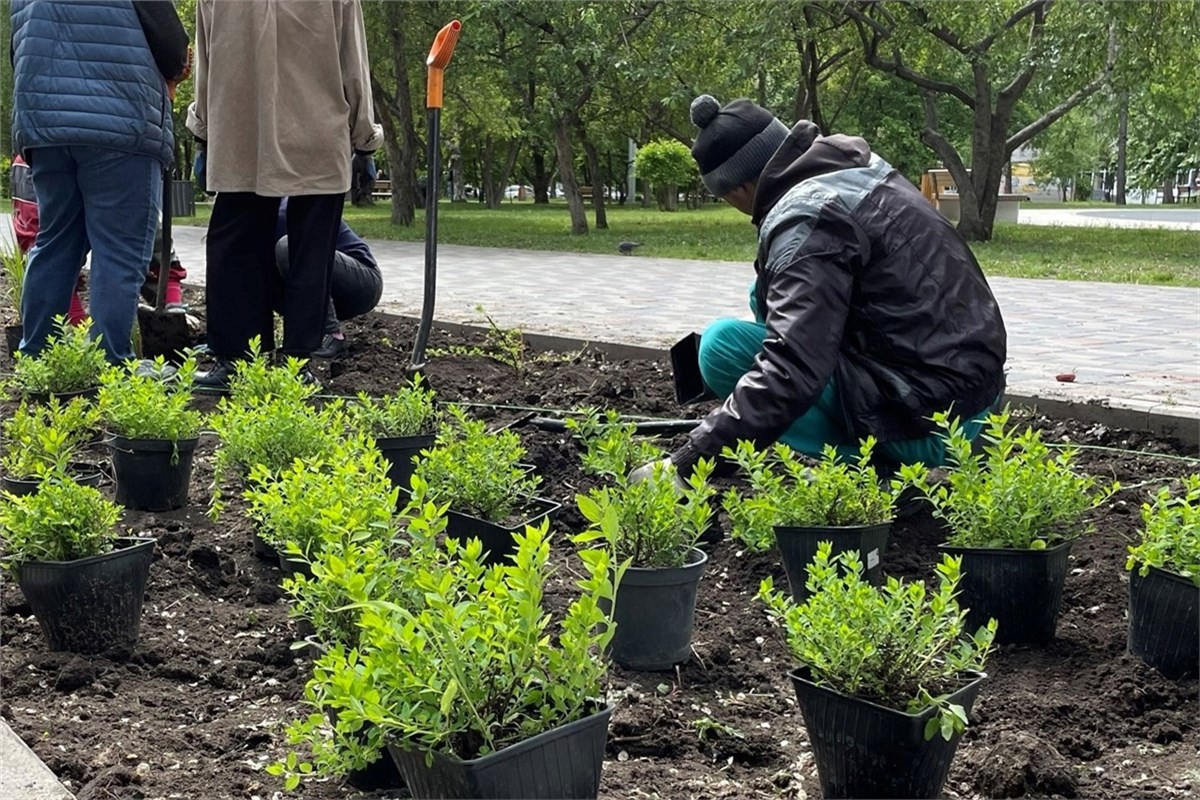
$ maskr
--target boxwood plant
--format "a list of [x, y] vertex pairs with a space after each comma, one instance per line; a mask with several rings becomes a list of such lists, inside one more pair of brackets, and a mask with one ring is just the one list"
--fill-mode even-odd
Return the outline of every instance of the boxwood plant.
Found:
[[392, 519], [398, 494], [386, 476], [386, 462], [366, 437], [360, 435], [333, 444], [328, 451], [297, 459], [278, 473], [260, 462], [251, 468], [248, 485], [243, 494], [249, 505], [249, 515], [258, 522], [258, 535], [279, 551], [304, 560], [311, 560], [327, 546], [347, 541], [390, 540], [393, 528]]
[[977, 453], [958, 419], [941, 412], [933, 417], [937, 425], [943, 429], [948, 460], [952, 467], [945, 481], [935, 486], [930, 480], [928, 468], [923, 464], [905, 465], [900, 470], [901, 479], [916, 486], [932, 506], [934, 516], [947, 522], [950, 529], [945, 540], [950, 546], [986, 548], [1043, 549], [1088, 532], [1085, 513], [1103, 503], [1120, 487], [1117, 482], [1104, 486], [1097, 478], [1078, 474], [1072, 469], [1077, 450], [1066, 446], [1055, 453], [1043, 442], [1040, 432], [1031, 428], [1019, 433], [1008, 426], [1009, 412], [989, 414], [982, 436], [985, 444]]
[[489, 432], [484, 421], [470, 418], [461, 407], [447, 407], [448, 421], [439, 431], [436, 446], [421, 453], [422, 459], [415, 471], [415, 476], [425, 483], [424, 500], [449, 505], [454, 511], [497, 523], [507, 521], [539, 487], [541, 478], [528, 474], [520, 462], [526, 453], [519, 436], [511, 430]]
[[996, 626], [994, 619], [971, 635], [965, 628], [966, 613], [954, 600], [962, 560], [947, 556], [937, 567], [937, 588], [929, 589], [921, 582], [902, 583], [893, 576], [881, 590], [866, 581], [858, 551], [848, 551], [833, 557], [831, 543], [822, 542], [808, 572], [809, 598], [798, 606], [787, 593], [775, 591], [771, 577], [762, 582], [758, 596], [766, 603], [769, 616], [782, 625], [793, 657], [810, 672], [809, 678], [820, 686], [912, 714], [932, 705], [939, 708], [924, 730], [927, 740], [940, 732], [947, 741], [966, 727], [967, 719], [962, 707], [944, 701], [944, 697], [962, 686], [963, 671], [982, 671], [991, 648]]
[[210, 516], [217, 520], [224, 506], [221, 482], [232, 479], [246, 480], [257, 465], [266, 469], [258, 475], [277, 474], [293, 464], [296, 459], [316, 458], [328, 454], [336, 447], [346, 429], [344, 406], [341, 400], [335, 400], [319, 410], [294, 399], [269, 395], [264, 398], [252, 397], [243, 405], [223, 397], [216, 413], [209, 418], [211, 426], [220, 438], [220, 444], [215, 453]]
[[[591, 714], [602, 702], [606, 665], [602, 654], [612, 635], [611, 621], [601, 609], [601, 602], [612, 603], [614, 592], [605, 549], [581, 551], [585, 576], [577, 582], [580, 592], [554, 627], [541, 602], [552, 571], [549, 564], [551, 538], [545, 524], [516, 535], [518, 546], [513, 562], [484, 567], [481, 543], [473, 539], [464, 546], [451, 537], [424, 562], [416, 564], [412, 579], [420, 594], [418, 608], [380, 599], [363, 604], [358, 648], [336, 645], [316, 661], [313, 679], [322, 682], [321, 710], [336, 709], [340, 725], [355, 729], [366, 723], [372, 726], [368, 735], [409, 749], [472, 760]], [[310, 767], [292, 757], [271, 769], [277, 774], [286, 774], [292, 787]], [[321, 715], [315, 713], [309, 721], [319, 725]]]
[[408, 437], [435, 433], [437, 425], [437, 415], [434, 403], [435, 393], [424, 386], [421, 377], [417, 376], [413, 383], [388, 396], [372, 397], [361, 391], [357, 396], [357, 402], [349, 405], [348, 410], [351, 420], [355, 427], [376, 438]]
[[1151, 566], [1175, 573], [1189, 579], [1200, 587], [1200, 473], [1182, 478], [1180, 487], [1174, 491], [1169, 487], [1162, 487], [1150, 502], [1144, 503], [1141, 510], [1143, 525], [1138, 542], [1130, 547], [1126, 569], [1139, 569], [1140, 575], [1147, 575]]
[[681, 490], [673, 465], [656, 463], [652, 476], [632, 484], [623, 480], [616, 486], [593, 489], [586, 495], [577, 495], [576, 500], [582, 514], [592, 525], [574, 539], [577, 544], [604, 542], [610, 551], [614, 562], [638, 568], [664, 568], [684, 566], [691, 549], [709, 524], [712, 513], [709, 501], [715, 492], [707, 482], [714, 468], [713, 460], [701, 459]]
[[638, 465], [662, 459], [665, 454], [664, 450], [649, 439], [636, 437], [637, 424], [633, 422], [622, 422], [619, 412], [613, 409], [606, 410], [602, 416], [596, 408], [576, 409], [580, 416], [566, 419], [565, 424], [585, 448], [581, 458], [583, 471], [587, 474], [605, 476], [622, 481]]
[[725, 448], [723, 455], [739, 464], [749, 484], [749, 491], [744, 493], [732, 488], [723, 495], [723, 505], [731, 520], [731, 537], [741, 541], [750, 552], [765, 552], [775, 545], [774, 526], [816, 527], [865, 526], [890, 521], [893, 517], [896, 491], [880, 481], [871, 461], [876, 440], [870, 436], [862, 442], [857, 462], [848, 463], [840, 459], [835, 449], [827, 445], [819, 462], [811, 467], [791, 448], [781, 442], [760, 451], [749, 441], [740, 441], [735, 448]]
[[200, 412], [190, 408], [196, 365], [194, 358], [186, 358], [173, 375], [165, 377], [165, 360], [160, 355], [153, 363], [153, 372], [111, 368], [101, 375], [101, 387], [97, 400], [101, 417], [109, 433], [132, 439], [145, 439], [177, 442], [198, 437], [204, 419]]
[[3, 563], [8, 570], [16, 571], [24, 562], [71, 561], [102, 554], [111, 551], [120, 534], [116, 527], [121, 515], [121, 508], [108, 500], [96, 489], [80, 485], [69, 479], [56, 477], [43, 484], [37, 493], [20, 496], [6, 494], [0, 501], [0, 531], [3, 535], [4, 554]]
[[53, 474], [66, 475], [72, 461], [91, 437], [99, 418], [99, 409], [86, 398], [73, 398], [67, 403], [53, 396], [46, 405], [23, 404], [17, 407], [1, 426], [4, 450], [0, 465], [8, 477], [20, 480], [40, 479]]
[[317, 384], [301, 380], [301, 374], [306, 361], [295, 357], [285, 357], [280, 364], [274, 365], [269, 355], [261, 353], [261, 339], [256, 336], [249, 341], [249, 358], [237, 361], [230, 380], [229, 403], [239, 406], [250, 406], [272, 399], [284, 402], [301, 403], [315, 395], [319, 388]]
[[108, 367], [99, 339], [90, 337], [90, 323], [78, 326], [70, 325], [62, 315], [55, 317], [56, 332], [45, 349], [35, 358], [19, 352], [15, 354], [16, 364], [11, 384], [26, 394], [57, 394], [89, 390], [98, 386], [101, 373]]
[[[425, 599], [414, 577], [417, 570], [436, 561], [437, 537], [445, 528], [445, 514], [431, 503], [420, 507], [412, 506], [403, 521], [406, 535], [388, 538], [340, 537], [330, 541], [311, 563], [312, 580], [300, 575], [284, 580], [284, 588], [291, 600], [290, 616], [307, 619], [314, 628], [312, 645], [322, 654], [336, 648], [346, 651], [361, 648], [359, 619], [369, 603], [386, 602], [415, 612]], [[267, 768], [276, 775], [288, 774], [286, 779], [293, 788], [301, 775], [344, 775], [388, 756], [383, 751], [383, 738], [375, 728], [340, 712], [345, 697], [331, 681], [339, 674], [323, 668], [319, 662], [304, 690], [304, 699], [314, 712], [287, 725], [288, 741], [299, 749], [283, 762]]]

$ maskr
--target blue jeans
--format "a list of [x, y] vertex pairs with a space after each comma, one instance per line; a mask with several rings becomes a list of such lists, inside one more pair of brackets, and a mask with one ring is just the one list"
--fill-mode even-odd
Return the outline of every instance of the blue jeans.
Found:
[[[698, 361], [704, 382], [721, 398], [728, 397], [742, 376], [753, 366], [754, 360], [761, 350], [767, 329], [763, 323], [729, 319], [714, 321], [701, 336]], [[846, 427], [836, 382], [832, 378], [809, 409], [792, 424], [778, 440], [798, 451], [819, 458], [826, 444], [832, 444], [842, 459], [849, 461], [857, 459], [860, 443]], [[944, 442], [939, 433], [917, 439], [881, 442], [876, 446], [875, 455], [897, 464], [922, 463], [931, 467], [943, 465], [946, 457]], [[963, 423], [965, 431], [972, 440], [981, 432], [989, 410], [986, 409]]]
[[84, 257], [91, 249], [91, 336], [100, 338], [108, 362], [116, 364], [133, 357], [131, 338], [140, 290], [152, 252], [162, 191], [162, 165], [157, 159], [105, 148], [86, 146], [38, 147], [31, 152], [30, 164], [39, 202], [40, 227], [31, 254], [21, 305], [24, 338], [20, 350], [31, 357], [39, 354], [54, 331], [54, 316], [66, 314]]

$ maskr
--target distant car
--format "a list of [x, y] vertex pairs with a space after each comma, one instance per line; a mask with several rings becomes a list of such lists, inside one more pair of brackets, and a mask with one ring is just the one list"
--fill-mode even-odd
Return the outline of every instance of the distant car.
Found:
[[506, 199], [527, 199], [532, 196], [533, 192], [532, 188], [528, 186], [513, 185], [506, 187], [504, 195]]

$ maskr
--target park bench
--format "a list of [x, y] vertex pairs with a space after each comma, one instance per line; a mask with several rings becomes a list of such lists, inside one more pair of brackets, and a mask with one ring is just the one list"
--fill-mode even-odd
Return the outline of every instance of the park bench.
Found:
[[580, 192], [583, 204], [587, 204], [593, 202], [593, 187], [589, 185], [579, 187]]
[[390, 199], [392, 192], [391, 180], [383, 179], [385, 180], [376, 180], [372, 192], [372, 199]]
[[[960, 215], [960, 200], [954, 180], [949, 171], [945, 169], [930, 169], [922, 176], [921, 187], [922, 194], [933, 203], [943, 215], [952, 222], [957, 222]], [[999, 192], [995, 222], [1018, 222], [1020, 203], [1028, 199], [1024, 194]]]

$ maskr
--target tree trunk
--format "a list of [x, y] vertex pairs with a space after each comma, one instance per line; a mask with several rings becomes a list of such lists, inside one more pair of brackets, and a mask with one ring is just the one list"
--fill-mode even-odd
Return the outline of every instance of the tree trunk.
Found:
[[456, 141], [449, 146], [449, 168], [451, 184], [451, 203], [465, 202], [465, 177], [461, 149]]
[[548, 169], [544, 153], [535, 142], [531, 159], [533, 166], [533, 172], [527, 177], [534, 191], [534, 204], [549, 204], [549, 190], [552, 177]]
[[588, 137], [585, 128], [581, 123], [577, 128], [580, 141], [584, 149], [593, 190], [592, 196], [595, 212], [595, 227], [599, 230], [608, 229], [604, 189], [606, 184], [604, 172], [599, 154], [595, 146]]
[[589, 227], [575, 171], [573, 145], [571, 134], [572, 123], [569, 118], [561, 117], [554, 122], [554, 140], [558, 163], [558, 171], [568, 205], [571, 222], [571, 231], [573, 235], [587, 235]]
[[[390, 169], [392, 190], [391, 207], [391, 224], [408, 227], [413, 224], [415, 217], [416, 198], [411, 185], [406, 179], [406, 170], [411, 168], [411, 158], [406, 155], [406, 149], [398, 145], [398, 130], [388, 100], [377, 80], [372, 79], [372, 88], [379, 119], [384, 132], [384, 146]], [[415, 173], [411, 179], [415, 184]]]
[[415, 216], [415, 208], [424, 194], [417, 177], [418, 159], [423, 158], [423, 145], [417, 135], [408, 70], [411, 55], [408, 51], [405, 32], [411, 24], [408, 18], [408, 5], [403, 3], [384, 4], [387, 13], [388, 35], [391, 45], [392, 70], [396, 88], [394, 97], [385, 92], [379, 81], [372, 77], [372, 91], [378, 116], [386, 134], [385, 148], [388, 156], [389, 170], [392, 187], [392, 224], [412, 226]]
[[1013, 194], [1013, 171], [1011, 158], [1005, 162], [1004, 173], [1004, 193], [1009, 194]]
[[1174, 187], [1175, 183], [1173, 177], [1168, 177], [1163, 180], [1162, 189], [1162, 204], [1167, 205], [1175, 205], [1175, 200]]
[[1116, 173], [1114, 201], [1116, 205], [1124, 206], [1127, 202], [1126, 193], [1127, 169], [1128, 112], [1128, 92], [1122, 92], [1119, 97], [1116, 163]]
[[483, 143], [481, 150], [481, 167], [479, 200], [490, 209], [499, 209], [503, 195], [503, 186], [497, 186], [495, 174], [495, 140], [488, 136]]

